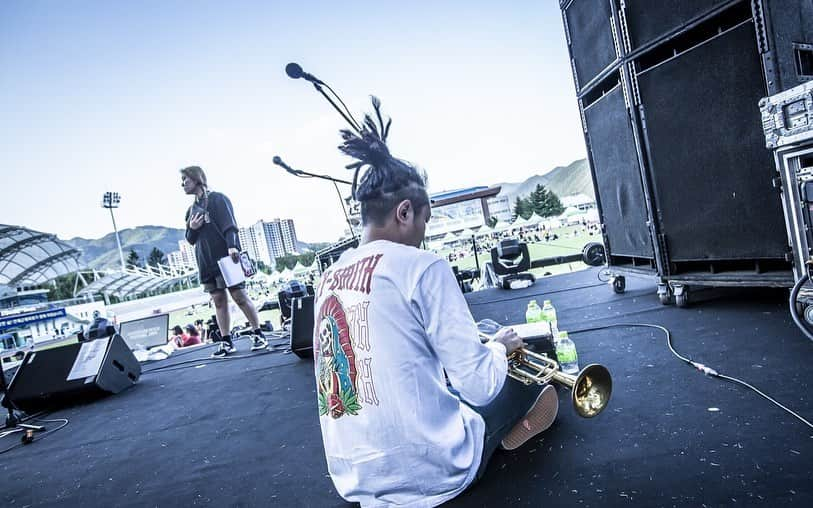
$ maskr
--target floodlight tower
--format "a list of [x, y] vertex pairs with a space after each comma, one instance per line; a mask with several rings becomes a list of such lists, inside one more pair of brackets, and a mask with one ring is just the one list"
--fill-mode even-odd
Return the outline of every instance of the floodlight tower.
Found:
[[113, 224], [116, 239], [119, 253], [122, 271], [125, 271], [125, 265], [122, 248], [113, 212], [113, 209], [119, 207], [120, 199], [120, 194], [116, 192], [106, 192], [103, 196], [102, 207], [109, 210]]

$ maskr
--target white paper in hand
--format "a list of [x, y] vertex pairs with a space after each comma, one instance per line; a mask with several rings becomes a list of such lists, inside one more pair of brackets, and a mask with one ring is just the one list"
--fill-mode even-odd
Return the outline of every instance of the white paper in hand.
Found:
[[227, 287], [231, 287], [244, 282], [246, 278], [241, 264], [239, 261], [235, 263], [229, 255], [218, 260], [218, 265], [224, 280]]

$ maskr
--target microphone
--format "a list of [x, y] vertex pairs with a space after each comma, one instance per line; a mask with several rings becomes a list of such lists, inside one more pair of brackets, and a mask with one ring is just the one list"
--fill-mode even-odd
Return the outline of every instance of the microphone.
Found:
[[302, 67], [296, 63], [292, 63], [286, 64], [285, 71], [288, 76], [293, 79], [297, 79], [302, 78], [315, 84], [324, 84], [323, 82], [314, 76], [308, 73], [303, 71]]
[[272, 160], [273, 163], [281, 167], [291, 174], [296, 174], [296, 170], [293, 169], [289, 166], [278, 156], [274, 156]]

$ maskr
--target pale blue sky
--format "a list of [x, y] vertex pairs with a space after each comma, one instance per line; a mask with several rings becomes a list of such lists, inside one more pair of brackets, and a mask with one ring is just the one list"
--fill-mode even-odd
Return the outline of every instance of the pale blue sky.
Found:
[[240, 225], [249, 225], [260, 219], [293, 218], [301, 241], [334, 241], [343, 230], [343, 216], [332, 184], [294, 178], [270, 163], [276, 154], [295, 167], [348, 179], [347, 161], [336, 149], [344, 122], [307, 82], [287, 78], [283, 68], [293, 60], [335, 88], [358, 118], [369, 109], [369, 94], [380, 96], [385, 113], [393, 117], [390, 139], [391, 153], [420, 165], [429, 175], [431, 192], [504, 181], [515, 182], [583, 157], [585, 151], [558, 2], [550, 0], [518, 0], [503, 2], [473, 0], [393, 2], [247, 1], [211, 2], [175, 1], [4, 1], [0, 3], [0, 170], [3, 179], [0, 221], [72, 237], [97, 238], [113, 230], [108, 213], [99, 206], [103, 192], [114, 189], [123, 196], [116, 217], [120, 228], [154, 224], [181, 228], [189, 198], [182, 194], [178, 169], [194, 163], [203, 166], [212, 188], [231, 196]]

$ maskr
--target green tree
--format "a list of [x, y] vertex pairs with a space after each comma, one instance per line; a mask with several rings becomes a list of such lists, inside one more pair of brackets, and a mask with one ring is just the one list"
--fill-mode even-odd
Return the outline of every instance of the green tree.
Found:
[[309, 267], [313, 262], [315, 258], [315, 253], [313, 252], [306, 252], [300, 255], [299, 256], [299, 263], [304, 266]]
[[286, 254], [283, 256], [276, 258], [276, 267], [277, 271], [282, 271], [287, 268], [288, 269], [293, 269], [298, 259], [298, 255], [294, 254]]
[[140, 267], [141, 265], [141, 258], [135, 250], [131, 248], [131, 249], [126, 260], [126, 266], [133, 268]]
[[539, 183], [529, 197], [529, 199], [533, 212], [541, 216], [544, 216], [545, 207], [548, 197], [549, 192], [544, 186]]
[[512, 218], [512, 222], [517, 219], [518, 216], [527, 219], [532, 215], [533, 211], [531, 204], [529, 199], [522, 198], [518, 196], [515, 201], [514, 206]]
[[165, 255], [161, 250], [154, 246], [150, 252], [146, 263], [150, 266], [155, 267], [166, 263], [166, 259]]
[[545, 200], [542, 209], [542, 213], [539, 213], [542, 217], [557, 216], [564, 212], [564, 207], [559, 198], [555, 193], [546, 190]]
[[315, 252], [317, 252], [320, 250], [330, 246], [331, 244], [327, 242], [319, 242], [317, 243], [309, 244], [310, 249]]
[[50, 291], [47, 295], [48, 301], [53, 301], [73, 298], [73, 291], [77, 275], [76, 272], [60, 276], [44, 284], [38, 286], [39, 289], [46, 289]]

